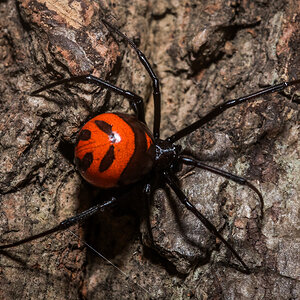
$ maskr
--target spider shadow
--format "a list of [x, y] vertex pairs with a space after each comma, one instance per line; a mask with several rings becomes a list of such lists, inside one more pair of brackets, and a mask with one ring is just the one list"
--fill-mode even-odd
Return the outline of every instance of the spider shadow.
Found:
[[[177, 270], [175, 265], [156, 248], [153, 239], [150, 225], [149, 212], [149, 206], [146, 198], [143, 192], [145, 181], [140, 182], [124, 188], [113, 190], [98, 190], [97, 194], [90, 205], [91, 206], [110, 197], [112, 194], [118, 198], [118, 204], [111, 208], [99, 213], [92, 217], [84, 223], [85, 240], [105, 257], [118, 265], [122, 264], [122, 255], [127, 251], [131, 251], [130, 247], [135, 240], [139, 239], [141, 234], [140, 229], [141, 222], [147, 225], [147, 236], [150, 240], [146, 244], [140, 241], [142, 248], [143, 256], [152, 264], [162, 266], [170, 274], [175, 275], [180, 278], [185, 278], [187, 274], [182, 273]], [[170, 205], [172, 214], [177, 228], [176, 234], [179, 235], [183, 242], [191, 247], [197, 248], [197, 253], [192, 260], [192, 265], [203, 264], [208, 262], [210, 258], [210, 254], [213, 243], [210, 243], [209, 247], [202, 247], [199, 243], [188, 236], [189, 229], [185, 226], [181, 216], [182, 208], [175, 197], [171, 194], [169, 188], [163, 185], [162, 189], [166, 191], [167, 199]], [[99, 257], [88, 250], [88, 265], [99, 264]], [[88, 189], [95, 189], [91, 185]], [[151, 194], [151, 203], [154, 196]]]
[[[94, 189], [96, 193], [89, 206], [92, 206], [98, 203], [109, 199], [112, 195], [118, 199], [117, 205], [98, 213], [87, 220], [84, 225], [85, 234], [85, 238], [87, 242], [109, 260], [112, 260], [122, 254], [122, 252], [128, 248], [132, 241], [139, 236], [139, 229], [140, 219], [144, 217], [145, 209], [143, 201], [141, 201], [142, 187], [139, 183], [122, 188], [109, 190], [104, 190], [89, 186], [90, 189]], [[89, 260], [93, 261], [93, 257], [96, 257], [92, 252], [89, 256]]]
[[[177, 251], [178, 255], [189, 262], [191, 269], [197, 265], [202, 265], [208, 263], [210, 259], [212, 251], [217, 249], [217, 245], [213, 236], [209, 233], [201, 222], [181, 203], [177, 197], [168, 186], [162, 186], [160, 187], [163, 191], [165, 195], [155, 200], [152, 196], [152, 201], [166, 201], [163, 210], [169, 210], [161, 212], [161, 215], [167, 215], [173, 225], [168, 225], [170, 226], [165, 233], [167, 235], [175, 232], [175, 237], [171, 238], [181, 241], [179, 243], [182, 245], [182, 249], [189, 249], [188, 253], [184, 251]], [[180, 249], [181, 247], [177, 247], [175, 248]], [[171, 252], [175, 250], [170, 249]], [[179, 184], [179, 179], [177, 179], [177, 180]], [[198, 233], [195, 235], [195, 231]]]

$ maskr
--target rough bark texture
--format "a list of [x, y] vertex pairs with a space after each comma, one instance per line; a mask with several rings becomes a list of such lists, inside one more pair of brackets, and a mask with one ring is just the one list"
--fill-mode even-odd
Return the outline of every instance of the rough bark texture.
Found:
[[[298, 0], [216, 1], [137, 0], [95, 1], [81, 0], [73, 1], [7, 0], [0, 3], [1, 40], [0, 85], [1, 92], [0, 145], [0, 202], [0, 229], [1, 245], [49, 228], [89, 206], [96, 195], [100, 198], [105, 195], [82, 181], [72, 164], [73, 147], [78, 130], [89, 118], [103, 111], [128, 111], [128, 102], [121, 97], [91, 85], [75, 84], [54, 88], [37, 97], [29, 96], [31, 91], [59, 78], [91, 73], [141, 95], [145, 99], [148, 125], [152, 128], [151, 81], [133, 51], [112, 37], [100, 20], [103, 15], [136, 42], [152, 63], [161, 81], [162, 101], [162, 137], [167, 136], [196, 120], [225, 99], [238, 97], [283, 80], [299, 78], [299, 4]], [[253, 191], [201, 170], [184, 168], [179, 175], [179, 183], [190, 199], [221, 231], [253, 270], [250, 276], [239, 271], [230, 252], [204, 229], [196, 218], [176, 201], [176, 197], [165, 186], [154, 193], [150, 211], [146, 213], [138, 188], [124, 199], [120, 206], [99, 215], [82, 228], [71, 228], [124, 271], [127, 277], [88, 250], [67, 230], [0, 253], [0, 299], [144, 299], [163, 299], [300, 299], [299, 182], [299, 107], [291, 101], [295, 95], [295, 87], [278, 94], [273, 94], [231, 109], [201, 129], [180, 141], [181, 145], [210, 164], [248, 178], [259, 188], [264, 198], [264, 213], [261, 214], [259, 202]], [[147, 229], [147, 221], [152, 229], [150, 234]], [[133, 282], [148, 290], [148, 294]]]

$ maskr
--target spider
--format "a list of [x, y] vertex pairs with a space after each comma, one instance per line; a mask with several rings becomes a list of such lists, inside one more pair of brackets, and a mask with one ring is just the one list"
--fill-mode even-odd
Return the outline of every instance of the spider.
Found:
[[103, 19], [102, 21], [109, 30], [119, 36], [132, 47], [153, 82], [154, 116], [153, 133], [146, 125], [143, 99], [135, 93], [122, 89], [110, 83], [92, 75], [82, 75], [57, 81], [47, 85], [31, 93], [31, 95], [36, 95], [43, 91], [65, 83], [74, 82], [85, 82], [94, 84], [108, 89], [127, 98], [135, 114], [131, 115], [120, 113], [104, 113], [97, 116], [86, 123], [78, 133], [75, 149], [75, 163], [82, 177], [91, 184], [103, 189], [111, 189], [113, 194], [104, 201], [74, 216], [63, 221], [53, 228], [40, 233], [6, 245], [1, 245], [0, 249], [6, 249], [20, 245], [60, 230], [66, 229], [75, 224], [117, 203], [118, 199], [113, 192], [117, 188], [133, 185], [143, 179], [146, 181], [142, 192], [149, 198], [154, 188], [151, 179], [155, 178], [167, 184], [175, 193], [180, 202], [203, 223], [203, 225], [229, 249], [242, 266], [241, 271], [250, 274], [251, 270], [230, 243], [226, 241], [213, 224], [191, 203], [178, 184], [176, 173], [181, 169], [182, 165], [187, 165], [209, 171], [252, 189], [257, 194], [263, 210], [263, 198], [260, 192], [254, 185], [244, 178], [206, 164], [190, 155], [185, 154], [186, 152], [176, 142], [195, 131], [221, 114], [227, 109], [270, 93], [281, 91], [289, 86], [299, 84], [300, 80], [295, 80], [274, 85], [254, 93], [219, 104], [207, 114], [192, 124], [176, 132], [165, 139], [160, 139], [161, 103], [161, 96], [159, 86], [159, 81], [148, 60], [131, 39], [130, 39], [117, 28]]

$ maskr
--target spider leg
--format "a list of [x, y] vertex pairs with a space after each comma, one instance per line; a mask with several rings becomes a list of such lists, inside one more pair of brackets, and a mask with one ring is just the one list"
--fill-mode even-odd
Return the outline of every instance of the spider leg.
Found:
[[121, 32], [114, 26], [102, 18], [102, 22], [106, 25], [109, 30], [114, 32], [124, 39], [133, 48], [137, 54], [141, 62], [151, 78], [153, 83], [153, 87], [154, 109], [154, 121], [153, 134], [155, 139], [158, 139], [160, 134], [161, 109], [161, 96], [159, 86], [159, 80], [146, 57], [141, 50], [139, 50], [132, 40], [129, 39], [126, 35]]
[[8, 244], [4, 245], [0, 245], [0, 250], [1, 250], [14, 247], [31, 241], [42, 237], [53, 233], [59, 231], [64, 230], [72, 226], [77, 223], [81, 222], [85, 220], [99, 211], [103, 210], [107, 207], [112, 205], [116, 203], [117, 199], [113, 197], [111, 199], [101, 204], [98, 204], [80, 213], [61, 222], [56, 226], [50, 229], [45, 231], [18, 241]]
[[239, 255], [234, 249], [223, 237], [218, 231], [214, 225], [200, 212], [196, 209], [196, 208], [188, 199], [177, 184], [175, 176], [167, 171], [164, 172], [164, 177], [167, 183], [173, 190], [179, 199], [185, 206], [185, 207], [193, 213], [202, 223], [209, 231], [224, 243], [226, 247], [230, 250], [239, 262], [240, 262], [244, 269], [243, 271], [248, 274], [250, 274], [250, 270], [248, 266], [247, 266]]
[[256, 98], [260, 96], [275, 92], [279, 92], [289, 86], [295, 85], [300, 83], [300, 79], [297, 80], [286, 82], [268, 87], [257, 92], [235, 99], [229, 100], [218, 105], [211, 111], [206, 115], [190, 125], [177, 132], [168, 138], [166, 139], [170, 142], [173, 143], [185, 136], [191, 133], [210, 121], [215, 118], [229, 108], [240, 104]]
[[144, 103], [142, 98], [136, 94], [127, 90], [125, 90], [113, 85], [110, 83], [92, 75], [79, 75], [81, 76], [76, 76], [56, 81], [45, 86], [32, 92], [29, 94], [33, 96], [43, 91], [54, 87], [63, 84], [71, 82], [85, 82], [95, 84], [101, 86], [110, 90], [118, 94], [123, 96], [128, 99], [132, 108], [136, 113], [138, 118], [141, 122], [145, 123]]
[[260, 203], [261, 215], [263, 218], [263, 210], [264, 204], [262, 195], [256, 187], [244, 178], [230, 173], [226, 171], [210, 166], [200, 161], [190, 157], [180, 155], [178, 160], [187, 165], [191, 165], [211, 172], [226, 178], [235, 182], [241, 185], [245, 185], [249, 187], [251, 189], [258, 195]]

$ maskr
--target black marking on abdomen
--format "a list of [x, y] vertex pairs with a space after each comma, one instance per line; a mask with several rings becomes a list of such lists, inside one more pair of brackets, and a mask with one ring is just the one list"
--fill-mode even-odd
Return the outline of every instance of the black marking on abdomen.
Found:
[[93, 161], [93, 156], [92, 152], [87, 152], [82, 159], [80, 159], [77, 157], [75, 157], [75, 162], [77, 166], [80, 171], [85, 172], [91, 165]]
[[107, 122], [100, 120], [95, 120], [95, 124], [96, 124], [98, 128], [108, 135], [112, 134], [112, 125], [108, 124]]
[[111, 142], [114, 143], [116, 142], [116, 139], [114, 134], [112, 130], [112, 125], [111, 125], [104, 121], [99, 120], [95, 120], [95, 123], [99, 129], [108, 135]]
[[111, 166], [115, 159], [114, 151], [114, 147], [112, 144], [101, 161], [99, 168], [100, 173], [101, 172], [104, 172], [106, 170]]
[[91, 131], [86, 129], [82, 130], [81, 130], [77, 138], [78, 141], [83, 140], [81, 141], [86, 141], [90, 139], [91, 137]]
[[147, 150], [147, 142], [146, 133], [150, 138], [151, 133], [144, 124], [138, 121], [134, 116], [118, 113], [117, 115], [124, 120], [134, 133], [134, 152], [131, 157], [129, 161], [123, 171], [119, 179], [119, 185], [126, 185], [134, 182], [142, 178], [142, 176], [149, 172], [152, 168], [155, 158], [155, 148], [153, 144]]

